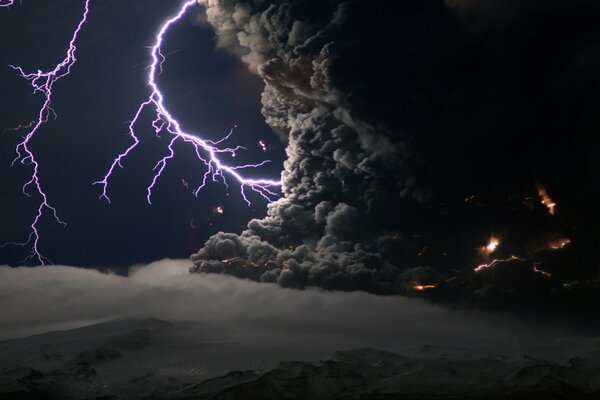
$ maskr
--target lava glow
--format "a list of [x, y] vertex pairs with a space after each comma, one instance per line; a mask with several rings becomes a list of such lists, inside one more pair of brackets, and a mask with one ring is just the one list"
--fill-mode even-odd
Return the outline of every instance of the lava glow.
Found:
[[546, 190], [543, 186], [539, 185], [537, 188], [541, 204], [545, 206], [550, 214], [550, 215], [554, 216], [556, 213], [556, 209], [557, 205], [548, 194]]
[[436, 288], [437, 285], [435, 285], [431, 284], [427, 285], [416, 283], [414, 283], [413, 288], [414, 290], [419, 291], [423, 291], [430, 290]]
[[567, 238], [561, 238], [551, 242], [548, 244], [548, 248], [552, 250], [559, 250], [563, 249], [572, 242], [571, 241], [571, 240]]
[[128, 148], [117, 156], [111, 165], [103, 179], [94, 183], [102, 186], [102, 193], [100, 197], [110, 202], [108, 191], [109, 181], [117, 167], [122, 167], [122, 162], [140, 143], [135, 127], [146, 109], [151, 108], [155, 116], [152, 126], [157, 135], [165, 130], [169, 135], [169, 143], [167, 147], [167, 154], [156, 163], [154, 170], [154, 175], [147, 189], [147, 202], [151, 204], [153, 189], [170, 161], [175, 157], [175, 143], [184, 142], [192, 146], [198, 159], [206, 168], [203, 178], [193, 193], [197, 195], [207, 185], [209, 178], [214, 182], [222, 182], [227, 186], [226, 175], [235, 179], [240, 186], [241, 195], [247, 204], [251, 204], [244, 191], [248, 188], [270, 201], [278, 195], [270, 189], [281, 186], [281, 180], [259, 179], [245, 178], [239, 171], [243, 169], [260, 167], [270, 161], [265, 161], [255, 164], [233, 166], [225, 163], [218, 157], [223, 153], [233, 156], [243, 147], [222, 148], [218, 146], [230, 138], [232, 132], [220, 140], [214, 141], [203, 139], [182, 129], [181, 124], [169, 110], [164, 102], [164, 96], [157, 83], [157, 76], [162, 70], [162, 65], [165, 59], [161, 51], [165, 35], [171, 27], [182, 19], [189, 9], [199, 4], [197, 0], [186, 0], [176, 14], [164, 22], [155, 38], [155, 42], [151, 49], [151, 64], [149, 68], [148, 81], [151, 92], [149, 96], [139, 107], [129, 125], [129, 134], [133, 142]]
[[523, 261], [525, 260], [516, 256], [513, 255], [506, 259], [495, 259], [491, 261], [492, 262], [486, 264], [482, 264], [478, 266], [474, 269], [474, 272], [480, 272], [486, 269], [492, 268], [498, 265], [499, 264], [510, 262], [519, 261]]
[[[86, 22], [89, 14], [89, 4], [90, 0], [86, 0], [84, 13], [71, 38], [65, 58], [51, 70], [46, 72], [41, 70], [31, 73], [27, 73], [20, 67], [10, 65], [14, 70], [32, 86], [34, 95], [38, 93], [43, 95], [44, 101], [39, 111], [37, 119], [26, 125], [18, 127], [28, 131], [16, 148], [16, 157], [13, 161], [13, 165], [19, 162], [24, 165], [32, 166], [32, 174], [30, 180], [25, 183], [22, 189], [23, 193], [28, 197], [32, 196], [31, 190], [41, 198], [35, 217], [30, 227], [31, 231], [27, 241], [20, 243], [12, 242], [4, 245], [18, 245], [23, 247], [31, 245], [31, 252], [25, 261], [35, 260], [44, 266], [49, 260], [40, 253], [39, 246], [40, 239], [39, 224], [45, 212], [50, 212], [56, 221], [62, 225], [67, 225], [58, 216], [57, 211], [50, 203], [40, 181], [40, 166], [30, 146], [32, 141], [47, 121], [56, 115], [52, 107], [53, 85], [62, 78], [70, 74], [72, 68], [77, 61], [76, 56], [77, 49], [76, 44], [78, 37]], [[14, 1], [10, 0], [0, 3], [4, 7], [12, 5]]]

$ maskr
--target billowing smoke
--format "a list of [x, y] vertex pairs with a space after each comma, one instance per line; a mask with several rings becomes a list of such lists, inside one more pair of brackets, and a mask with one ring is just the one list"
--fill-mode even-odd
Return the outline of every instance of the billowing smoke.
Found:
[[[336, 1], [322, 2], [253, 2], [210, 1], [207, 9], [208, 21], [216, 27], [220, 45], [238, 53], [247, 64], [264, 79], [263, 112], [269, 124], [289, 142], [284, 173], [283, 198], [269, 206], [268, 217], [251, 221], [243, 235], [219, 234], [211, 238], [204, 249], [193, 257], [199, 271], [228, 272], [262, 281], [277, 282], [284, 286], [295, 287], [313, 285], [330, 288], [377, 290], [395, 281], [399, 271], [381, 253], [395, 241], [395, 213], [389, 214], [390, 205], [410, 198], [425, 199], [428, 194], [412, 186], [404, 165], [410, 162], [405, 150], [409, 136], [376, 118], [368, 118], [370, 101], [379, 107], [382, 98], [388, 97], [393, 88], [387, 87], [385, 78], [375, 88], [371, 84], [372, 78], [389, 72], [390, 65], [378, 64], [376, 56], [355, 53], [357, 40], [369, 42], [368, 36], [394, 38], [384, 34], [390, 28], [382, 27], [382, 32], [372, 32], [372, 27], [359, 34], [351, 29], [368, 5]], [[349, 96], [346, 80], [352, 80], [352, 96], [363, 97], [356, 101]], [[372, 77], [360, 76], [368, 63]], [[391, 110], [376, 109], [375, 112], [391, 113]], [[336, 82], [341, 74], [344, 82]], [[359, 105], [361, 113], [353, 110]], [[320, 10], [316, 19], [314, 10]], [[349, 59], [354, 65], [348, 68]]]
[[[590, 70], [590, 62], [600, 66], [600, 27], [592, 21], [600, 15], [600, 8], [589, 1], [555, 2], [549, 6], [531, 2], [481, 2], [430, 0], [207, 0], [207, 16], [217, 33], [219, 46], [235, 53], [264, 80], [263, 115], [288, 144], [283, 176], [283, 198], [269, 205], [267, 217], [251, 221], [242, 234], [218, 233], [193, 257], [193, 272], [225, 273], [294, 288], [314, 286], [330, 289], [408, 294], [431, 293], [431, 297], [481, 303], [533, 301], [563, 303], [582, 281], [594, 287], [598, 272], [589, 238], [599, 238], [593, 227], [599, 216], [592, 205], [600, 199], [598, 179], [589, 180], [595, 152], [587, 142], [599, 122], [592, 107], [599, 97], [598, 69]], [[494, 233], [503, 237], [498, 250], [485, 255], [478, 250]], [[539, 189], [544, 184], [562, 215], [551, 215]], [[569, 244], [553, 248], [552, 243], [568, 239]], [[564, 254], [577, 245], [582, 250]]]

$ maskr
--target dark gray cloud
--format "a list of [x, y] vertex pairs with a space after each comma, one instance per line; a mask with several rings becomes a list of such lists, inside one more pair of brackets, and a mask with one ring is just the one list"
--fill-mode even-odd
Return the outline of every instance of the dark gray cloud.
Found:
[[303, 287], [311, 285], [329, 288], [361, 289], [374, 290], [376, 285], [392, 283], [399, 271], [382, 258], [376, 243], [395, 233], [393, 228], [380, 230], [381, 217], [380, 200], [397, 201], [407, 197], [426, 198], [426, 193], [413, 188], [403, 173], [405, 137], [386, 124], [375, 126], [355, 113], [347, 93], [334, 82], [333, 68], [344, 67], [340, 60], [351, 53], [352, 41], [358, 39], [357, 34], [350, 35], [343, 44], [338, 41], [346, 20], [355, 18], [358, 11], [352, 3], [335, 1], [318, 2], [318, 14], [306, 12], [310, 2], [259, 2], [209, 1], [207, 10], [208, 20], [216, 29], [220, 46], [239, 54], [252, 70], [262, 77], [266, 85], [262, 98], [264, 114], [268, 123], [288, 141], [287, 156], [284, 172], [283, 198], [269, 206], [268, 216], [261, 220], [252, 220], [243, 235], [219, 234], [211, 238], [204, 249], [192, 257], [199, 271], [227, 272], [261, 281], [277, 282], [286, 287]]
[[[289, 142], [283, 174], [283, 198], [269, 205], [267, 217], [252, 221], [241, 235], [218, 233], [193, 257], [193, 272], [220, 272], [295, 288], [314, 287], [415, 295], [424, 292], [435, 298], [467, 304], [554, 307], [582, 305], [597, 297], [598, 253], [590, 238], [597, 238], [595, 200], [600, 199], [600, 183], [590, 178], [591, 166], [580, 159], [593, 160], [594, 152], [586, 143], [599, 122], [587, 110], [599, 104], [597, 72], [583, 69], [584, 62], [600, 58], [594, 43], [600, 36], [600, 30], [590, 16], [600, 16], [600, 9], [590, 1], [542, 3], [538, 2], [402, 1], [290, 0], [286, 1], [208, 0], [208, 22], [215, 28], [220, 46], [235, 53], [265, 81], [262, 111], [268, 123]], [[504, 236], [496, 257], [507, 258], [514, 254], [528, 258], [474, 274], [473, 267], [492, 260], [476, 252], [493, 232]], [[540, 182], [549, 186], [562, 211], [559, 218], [553, 218], [540, 203], [535, 187]], [[561, 235], [572, 239], [569, 247], [556, 252], [531, 250], [534, 242]], [[438, 285], [434, 290], [415, 290], [426, 285]]]

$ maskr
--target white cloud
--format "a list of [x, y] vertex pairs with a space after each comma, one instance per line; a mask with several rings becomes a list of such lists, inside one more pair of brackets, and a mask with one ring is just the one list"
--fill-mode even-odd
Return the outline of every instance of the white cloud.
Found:
[[239, 329], [242, 333], [252, 329], [258, 332], [291, 332], [299, 337], [314, 337], [316, 332], [323, 332], [334, 345], [339, 340], [339, 344], [396, 350], [422, 344], [446, 344], [479, 345], [487, 343], [512, 343], [516, 336], [520, 340], [529, 336], [528, 328], [517, 322], [479, 313], [453, 311], [418, 300], [392, 296], [386, 297], [359, 292], [326, 292], [314, 289], [302, 291], [282, 288], [274, 284], [256, 283], [222, 275], [188, 274], [189, 261], [165, 260], [145, 266], [132, 267], [128, 278], [96, 271], [64, 266], [53, 266], [37, 268], [20, 268], [0, 267], [0, 340], [58, 329], [66, 329], [112, 318], [157, 318], [173, 322], [182, 321], [206, 323], [215, 332], [225, 328]]

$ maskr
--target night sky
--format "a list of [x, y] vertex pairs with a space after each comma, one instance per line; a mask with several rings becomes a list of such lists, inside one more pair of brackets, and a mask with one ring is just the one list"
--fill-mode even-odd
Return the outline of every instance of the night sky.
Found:
[[[42, 181], [53, 204], [68, 224], [64, 229], [48, 216], [41, 225], [41, 251], [56, 264], [114, 268], [166, 258], [185, 258], [198, 249], [210, 235], [221, 230], [240, 232], [248, 220], [265, 214], [265, 201], [254, 197], [251, 209], [241, 203], [238, 187], [227, 191], [221, 184], [214, 184], [196, 198], [185, 187], [182, 180], [193, 186], [205, 172], [186, 146], [179, 147], [179, 158], [172, 163], [156, 189], [153, 206], [146, 204], [145, 196], [154, 165], [165, 151], [165, 143], [157, 139], [148, 124], [152, 117], [148, 115], [138, 127], [143, 143], [114, 178], [110, 187], [111, 205], [99, 198], [102, 188], [91, 184], [103, 176], [115, 156], [129, 145], [127, 126], [139, 104], [148, 94], [145, 84], [150, 45], [161, 21], [180, 4], [176, 1], [92, 1], [89, 22], [81, 34], [77, 55], [78, 61], [71, 76], [58, 82], [55, 87], [54, 109], [60, 117], [47, 123], [31, 145], [40, 160]], [[205, 138], [219, 139], [233, 126], [238, 125], [231, 143], [248, 147], [236, 159], [241, 163], [270, 159], [274, 162], [261, 169], [263, 175], [277, 179], [281, 172], [285, 146], [265, 123], [260, 111], [261, 80], [250, 73], [235, 55], [215, 49], [214, 32], [202, 17], [201, 9], [197, 8], [169, 33], [164, 50], [168, 57], [160, 83], [168, 97], [167, 104], [190, 131], [201, 133]], [[52, 4], [29, 2], [0, 12], [0, 34], [3, 39], [0, 74], [0, 127], [2, 131], [27, 123], [36, 117], [43, 97], [31, 95], [31, 88], [7, 64], [15, 64], [32, 71], [52, 67], [63, 58], [67, 44], [83, 10], [83, 2], [73, 0]], [[26, 199], [19, 189], [28, 180], [29, 168], [20, 165], [10, 168], [16, 144], [23, 132], [6, 131], [1, 135], [0, 242], [23, 241], [28, 235], [28, 226], [34, 216], [37, 198]], [[8, 246], [0, 251], [0, 263], [19, 265], [29, 250]], [[259, 139], [269, 144], [270, 150], [263, 154], [258, 144]], [[217, 205], [225, 209], [223, 216], [212, 213]]]
[[[127, 123], [148, 93], [145, 83], [148, 48], [161, 22], [181, 5], [180, 1], [93, 1], [89, 21], [81, 35], [77, 63], [71, 76], [56, 83], [54, 108], [59, 118], [47, 124], [32, 144], [42, 167], [41, 177], [51, 201], [69, 225], [65, 230], [48, 218], [40, 225], [43, 253], [57, 264], [114, 269], [166, 258], [191, 258], [192, 272], [226, 274], [295, 289], [311, 288], [421, 297], [462, 307], [496, 308], [550, 315], [592, 313], [600, 297], [600, 211], [600, 181], [598, 177], [600, 150], [595, 139], [600, 129], [600, 6], [594, 1], [355, 0], [211, 0], [196, 8], [168, 34], [163, 53], [168, 57], [159, 80], [170, 106], [187, 129], [217, 140], [237, 125], [232, 142], [249, 148], [235, 160], [240, 163], [274, 160], [254, 176], [283, 177], [282, 198], [268, 205], [256, 195], [249, 209], [239, 196], [239, 186], [212, 185], [195, 199], [185, 185], [199, 182], [205, 171], [186, 145], [177, 146], [177, 156], [157, 186], [152, 207], [144, 202], [154, 164], [166, 153], [165, 141], [155, 138], [148, 114], [138, 129], [144, 139], [109, 186], [112, 205], [98, 198], [101, 189], [90, 184], [102, 177], [115, 156], [128, 146]], [[27, 2], [1, 11], [2, 62], [30, 69], [51, 67], [61, 56], [82, 11], [82, 2], [73, 0], [49, 6]], [[36, 203], [22, 196], [20, 186], [27, 181], [28, 167], [9, 167], [19, 134], [9, 131], [2, 135], [1, 241], [24, 240]], [[0, 127], [10, 128], [32, 120], [40, 101], [10, 68], [0, 69]], [[10, 247], [0, 250], [0, 263], [18, 265], [28, 250]], [[259, 139], [268, 143], [268, 152], [261, 151]], [[221, 205], [223, 215], [212, 212]]]
[[[0, 398], [276, 398], [503, 398], [597, 399], [600, 393], [600, 1], [587, 0], [0, 0]], [[41, 199], [33, 188], [29, 199], [21, 189], [31, 179], [32, 165], [10, 165], [45, 100], [10, 64], [31, 71], [50, 71], [64, 59], [75, 31], [77, 59], [68, 75], [53, 83], [52, 106], [57, 116], [44, 123], [28, 145], [39, 164], [39, 182], [66, 227], [60, 226], [47, 208], [38, 224], [40, 257], [31, 257], [32, 243], [14, 245], [27, 240]], [[142, 104], [146, 105], [135, 128], [139, 143], [109, 179], [107, 201], [99, 184], [117, 156], [133, 144], [128, 127]], [[213, 158], [214, 178], [196, 197], [194, 191], [208, 175], [201, 158], [238, 145], [247, 149]], [[164, 63], [156, 81], [164, 96], [164, 108], [148, 72], [160, 33]], [[147, 191], [175, 136], [174, 156], [157, 182], [148, 205]], [[261, 197], [254, 178], [273, 191], [271, 200]], [[232, 168], [272, 160], [255, 170]], [[182, 125], [176, 124], [155, 128], [171, 118], [168, 110]]]

